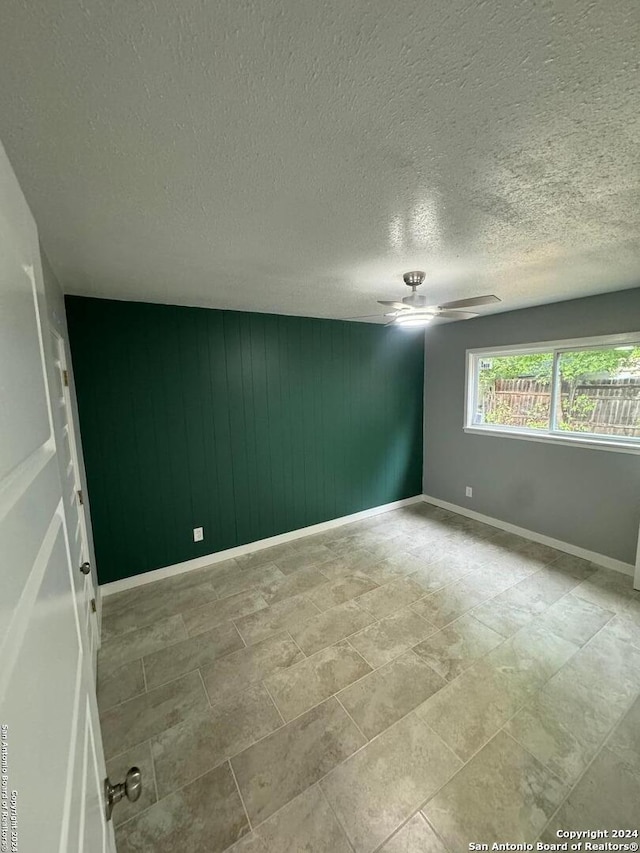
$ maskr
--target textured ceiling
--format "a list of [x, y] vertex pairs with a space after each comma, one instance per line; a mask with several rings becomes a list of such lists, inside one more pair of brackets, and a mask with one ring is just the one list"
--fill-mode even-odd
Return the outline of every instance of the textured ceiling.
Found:
[[0, 18], [0, 135], [38, 222], [44, 247], [66, 292], [259, 311], [347, 318], [375, 313], [378, 299], [406, 296], [401, 273], [414, 267], [427, 270], [426, 290], [433, 303], [491, 291], [503, 298], [499, 310], [640, 285], [640, 50], [639, 0], [394, 0], [137, 0], [3, 0]]

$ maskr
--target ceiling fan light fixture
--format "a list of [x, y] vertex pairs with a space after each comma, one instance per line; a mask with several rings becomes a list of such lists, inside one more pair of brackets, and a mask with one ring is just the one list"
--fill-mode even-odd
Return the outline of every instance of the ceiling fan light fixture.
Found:
[[392, 324], [397, 325], [405, 326], [409, 327], [422, 326], [429, 324], [433, 320], [434, 314], [432, 313], [414, 311], [396, 317]]

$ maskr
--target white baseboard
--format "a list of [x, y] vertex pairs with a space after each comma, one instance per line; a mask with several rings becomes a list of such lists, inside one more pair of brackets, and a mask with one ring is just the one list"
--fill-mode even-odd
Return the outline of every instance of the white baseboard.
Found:
[[614, 570], [633, 577], [636, 569], [633, 565], [571, 544], [482, 514], [461, 506], [427, 495], [423, 495], [423, 501], [506, 531], [584, 559], [606, 568]]
[[105, 584], [100, 586], [100, 594], [105, 596], [211, 565], [239, 556], [251, 553], [266, 548], [330, 530], [350, 523], [423, 501], [422, 494], [411, 498], [400, 500], [303, 528], [200, 557]]
[[393, 502], [356, 513], [236, 547], [105, 584], [100, 586], [100, 594], [105, 596], [197, 569], [276, 545], [333, 529], [350, 523], [423, 501], [540, 543], [630, 576], [634, 575], [635, 568], [633, 565], [509, 523], [474, 511], [464, 507], [425, 494]]

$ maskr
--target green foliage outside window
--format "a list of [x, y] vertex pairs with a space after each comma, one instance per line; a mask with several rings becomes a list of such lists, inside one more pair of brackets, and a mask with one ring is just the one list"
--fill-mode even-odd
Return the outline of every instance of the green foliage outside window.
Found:
[[[640, 360], [640, 347], [635, 347], [631, 350], [599, 349], [561, 353], [560, 360], [562, 381], [581, 381], [589, 375], [605, 373], [611, 375], [638, 364]], [[539, 382], [550, 383], [553, 369], [553, 353], [534, 353], [529, 355], [501, 356], [492, 358], [492, 367], [480, 371], [480, 379], [483, 386], [491, 385], [496, 379], [506, 379], [529, 378]]]
[[[534, 429], [549, 429], [551, 386], [553, 370], [553, 352], [543, 352], [509, 356], [495, 356], [487, 359], [488, 366], [481, 366], [479, 373], [479, 394], [485, 423]], [[625, 371], [631, 370], [640, 375], [640, 346], [631, 349], [599, 348], [588, 350], [560, 352], [559, 363], [560, 392], [558, 401], [557, 428], [573, 432], [592, 432], [591, 418], [596, 408], [596, 401], [586, 393], [577, 393], [580, 385], [587, 382], [596, 387], [599, 381], [613, 379]], [[538, 399], [512, 406], [496, 393], [496, 381], [526, 379], [538, 383], [537, 394], [531, 394]], [[640, 423], [635, 425], [636, 429], [640, 428]]]

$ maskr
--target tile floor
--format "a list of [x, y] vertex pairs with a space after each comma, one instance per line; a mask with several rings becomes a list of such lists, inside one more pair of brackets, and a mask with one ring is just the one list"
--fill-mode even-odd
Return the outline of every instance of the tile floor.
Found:
[[459, 853], [471, 843], [555, 841], [557, 829], [637, 829], [640, 821], [640, 598], [628, 577], [425, 504], [419, 504], [105, 598], [98, 701], [110, 777], [118, 780], [133, 763], [143, 769], [144, 791], [139, 802], [119, 804], [114, 815], [119, 853], [215, 853], [296, 853], [301, 850], [334, 853]]

